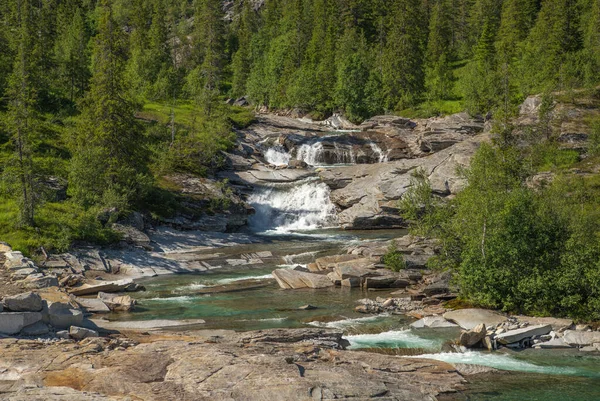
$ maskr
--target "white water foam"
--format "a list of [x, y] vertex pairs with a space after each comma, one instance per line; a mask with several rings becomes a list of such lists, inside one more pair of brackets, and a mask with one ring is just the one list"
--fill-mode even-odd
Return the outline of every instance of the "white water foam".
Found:
[[160, 297], [144, 299], [140, 300], [142, 304], [145, 302], [149, 301], [160, 302], [171, 302], [186, 303], [193, 302], [197, 296], [180, 296], [176, 297], [168, 297], [162, 298]]
[[400, 331], [389, 331], [376, 334], [371, 334], [349, 335], [345, 337], [350, 343], [352, 349], [369, 348], [379, 348], [383, 347], [388, 348], [412, 348], [435, 349], [439, 349], [440, 342], [435, 340], [427, 339], [418, 336], [414, 334], [409, 330], [402, 330]]
[[416, 356], [410, 356], [410, 358], [423, 358], [436, 360], [454, 364], [458, 363], [478, 365], [490, 367], [502, 370], [527, 372], [534, 373], [564, 375], [577, 375], [578, 371], [576, 368], [552, 366], [541, 366], [525, 361], [516, 359], [508, 355], [497, 353], [491, 353], [472, 351], [468, 351], [464, 353], [441, 353], [427, 354]]
[[279, 322], [284, 321], [288, 319], [287, 317], [281, 317], [277, 318], [273, 318], [255, 319], [242, 319], [237, 321], [246, 322], [271, 322], [269, 321], [275, 322]]
[[309, 165], [314, 166], [322, 163], [322, 159], [323, 147], [322, 143], [317, 142], [310, 145], [306, 144], [301, 145], [297, 150], [296, 155], [296, 159], [303, 161]]
[[277, 166], [289, 165], [288, 164], [292, 156], [282, 146], [278, 145], [270, 148], [266, 151], [264, 155], [265, 159], [268, 163]]
[[249, 203], [255, 208], [256, 212], [249, 220], [250, 226], [254, 231], [272, 231], [276, 233], [288, 233], [292, 231], [311, 230], [328, 226], [332, 226], [335, 222], [335, 207], [329, 197], [330, 190], [326, 184], [318, 182], [299, 183], [292, 187], [284, 188], [265, 187], [254, 192], [249, 199]]
[[374, 153], [378, 156], [379, 162], [380, 163], [384, 163], [388, 161], [388, 157], [389, 151], [388, 152], [384, 152], [378, 145], [372, 142], [369, 144]]
[[327, 322], [323, 322], [313, 321], [306, 324], [317, 327], [342, 329], [350, 327], [358, 326], [364, 323], [374, 322], [382, 318], [388, 317], [390, 314], [380, 314], [382, 315], [373, 316], [358, 318], [350, 318], [337, 321]]

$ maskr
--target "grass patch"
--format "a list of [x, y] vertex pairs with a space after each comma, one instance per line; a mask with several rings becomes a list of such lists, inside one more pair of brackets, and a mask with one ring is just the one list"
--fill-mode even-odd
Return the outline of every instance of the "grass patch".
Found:
[[102, 226], [97, 217], [98, 210], [85, 210], [71, 201], [46, 203], [36, 210], [36, 226], [20, 228], [17, 226], [18, 218], [18, 210], [17, 203], [13, 200], [3, 199], [0, 205], [0, 226], [1, 240], [8, 243], [15, 249], [29, 255], [35, 254], [42, 246], [48, 251], [62, 252], [67, 251], [75, 241], [85, 241], [100, 244], [107, 244], [119, 240], [120, 236], [115, 232]]
[[462, 99], [456, 99], [452, 100], [427, 101], [415, 107], [402, 110], [396, 113], [398, 115], [407, 118], [428, 118], [438, 116], [442, 116], [454, 114], [464, 111], [464, 107]]

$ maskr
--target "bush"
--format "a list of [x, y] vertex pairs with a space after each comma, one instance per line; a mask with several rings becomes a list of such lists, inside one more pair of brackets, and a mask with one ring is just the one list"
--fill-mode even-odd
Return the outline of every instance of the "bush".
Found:
[[383, 257], [383, 261], [387, 268], [393, 271], [398, 272], [406, 268], [406, 263], [402, 253], [398, 251], [396, 243], [392, 241], [389, 246], [388, 251]]

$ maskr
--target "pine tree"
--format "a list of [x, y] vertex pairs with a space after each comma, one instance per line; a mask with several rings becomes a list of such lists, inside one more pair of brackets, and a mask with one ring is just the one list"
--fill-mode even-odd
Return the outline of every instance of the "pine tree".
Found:
[[588, 85], [592, 85], [597, 84], [600, 80], [600, 1], [596, 0], [592, 0], [592, 4], [589, 13], [587, 25], [585, 33], [585, 39], [584, 43], [585, 49], [585, 80]]
[[496, 44], [499, 60], [502, 63], [511, 64], [518, 55], [519, 46], [526, 38], [531, 28], [533, 27], [538, 10], [537, 4], [537, 0], [505, 0], [502, 9], [501, 23], [498, 32], [498, 39]]
[[193, 44], [195, 52], [196, 67], [188, 74], [188, 87], [205, 112], [209, 114], [219, 92], [224, 68], [224, 26], [222, 5], [220, 0], [196, 0], [195, 3]]
[[451, 95], [453, 76], [451, 65], [453, 60], [452, 47], [452, 6], [450, 0], [438, 0], [433, 6], [429, 27], [429, 36], [426, 55], [426, 85], [429, 98], [433, 100], [444, 99]]
[[78, 7], [73, 10], [71, 9], [61, 8], [59, 18], [61, 22], [58, 26], [59, 30], [55, 48], [55, 55], [60, 82], [63, 89], [71, 102], [83, 95], [86, 88], [89, 77], [89, 60], [88, 47], [89, 37], [81, 9]]
[[413, 105], [423, 91], [424, 87], [424, 74], [423, 67], [426, 36], [425, 27], [422, 22], [424, 18], [424, 13], [422, 9], [420, 0], [400, 0], [395, 2], [391, 10], [385, 48], [382, 55], [382, 77], [386, 100], [386, 106], [388, 110], [401, 109]]
[[16, 55], [11, 76], [9, 77], [7, 90], [8, 106], [7, 124], [15, 150], [13, 160], [4, 170], [4, 177], [14, 189], [18, 199], [19, 211], [19, 224], [25, 226], [31, 226], [35, 224], [35, 211], [38, 198], [36, 179], [36, 167], [34, 163], [34, 148], [39, 132], [38, 98], [39, 88], [40, 44], [36, 35], [38, 18], [40, 11], [31, 0], [17, 0], [12, 5], [12, 17], [14, 30], [13, 41], [13, 51]]
[[71, 165], [69, 192], [85, 206], [103, 204], [121, 209], [126, 208], [140, 195], [147, 181], [145, 177], [144, 143], [141, 128], [135, 117], [135, 104], [130, 98], [124, 77], [126, 57], [126, 42], [122, 30], [113, 19], [110, 0], [101, 0], [99, 7], [98, 32], [94, 39], [92, 58], [92, 75], [90, 89], [84, 100], [81, 121], [77, 134]]
[[536, 22], [526, 42], [520, 68], [521, 68], [522, 85], [524, 92], [528, 93], [545, 90], [551, 90], [561, 85], [561, 74], [568, 65], [569, 55], [578, 51], [582, 46], [579, 27], [579, 20], [580, 14], [576, 0], [546, 0], [543, 4]]
[[495, 32], [494, 23], [489, 20], [485, 22], [481, 36], [473, 51], [474, 57], [467, 67], [465, 74], [461, 82], [465, 99], [465, 105], [468, 111], [472, 114], [485, 113], [491, 111], [498, 100], [498, 81], [496, 73], [495, 43]]
[[246, 95], [246, 85], [251, 67], [252, 61], [252, 49], [251, 51], [252, 38], [257, 29], [257, 15], [253, 8], [251, 1], [246, 0], [242, 0], [243, 2], [241, 10], [239, 26], [236, 34], [238, 42], [238, 48], [232, 59], [232, 95], [235, 97]]

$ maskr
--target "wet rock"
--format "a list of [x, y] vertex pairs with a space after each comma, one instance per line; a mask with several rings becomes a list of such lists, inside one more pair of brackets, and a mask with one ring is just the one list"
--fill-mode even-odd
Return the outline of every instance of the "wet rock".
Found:
[[552, 331], [552, 326], [548, 325], [534, 325], [536, 326], [531, 326], [514, 330], [510, 330], [504, 333], [497, 335], [496, 339], [499, 343], [504, 344], [516, 343], [533, 337], [545, 335]]
[[341, 286], [344, 287], [353, 288], [357, 288], [361, 286], [361, 279], [356, 277], [352, 277], [341, 280]]
[[464, 331], [461, 334], [459, 340], [460, 345], [465, 346], [463, 347], [471, 348], [480, 343], [485, 337], [487, 332], [485, 324], [481, 323], [472, 329]]
[[286, 289], [312, 288], [316, 289], [330, 287], [334, 285], [332, 281], [325, 275], [317, 274], [286, 269], [278, 269], [272, 272], [273, 277], [274, 276], [281, 288]]
[[42, 298], [37, 294], [32, 292], [24, 293], [12, 296], [6, 297], [3, 299], [3, 303], [6, 308], [11, 311], [18, 312], [38, 312], [42, 310]]
[[42, 314], [39, 312], [2, 312], [0, 315], [0, 333], [12, 335], [20, 332], [24, 328], [28, 326], [32, 325], [42, 320]]
[[100, 335], [97, 331], [81, 327], [75, 326], [71, 326], [69, 332], [70, 337], [76, 340], [80, 340], [91, 337], [97, 337]]
[[308, 304], [306, 305], [304, 305], [298, 308], [300, 310], [314, 310], [318, 309], [318, 307]]
[[508, 319], [499, 313], [483, 309], [478, 309], [464, 309], [447, 312], [442, 316], [448, 320], [456, 323], [465, 330], [470, 330], [482, 323], [487, 327], [494, 327], [506, 321]]
[[542, 342], [539, 343], [534, 345], [533, 348], [542, 349], [557, 349], [572, 348], [569, 344], [565, 343], [565, 341], [561, 338], [559, 336], [548, 341]]

